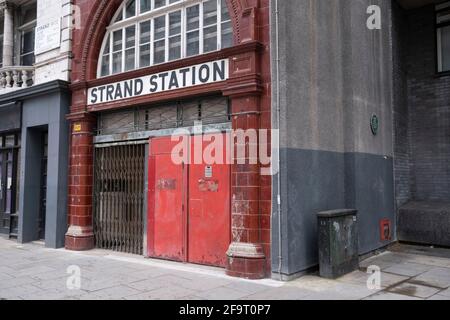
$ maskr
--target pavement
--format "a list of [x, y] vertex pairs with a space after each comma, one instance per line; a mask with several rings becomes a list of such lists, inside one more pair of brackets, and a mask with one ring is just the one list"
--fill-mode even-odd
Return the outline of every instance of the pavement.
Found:
[[[382, 253], [361, 262], [361, 269], [336, 280], [323, 279], [315, 275], [308, 275], [290, 282], [280, 282], [268, 279], [259, 281], [252, 281], [227, 277], [222, 269], [148, 259], [137, 256], [99, 250], [80, 253], [61, 250], [48, 249], [38, 243], [20, 245], [13, 241], [0, 238], [0, 300], [177, 300], [426, 300], [450, 300], [450, 250], [397, 245]], [[367, 273], [368, 269], [376, 273]]]

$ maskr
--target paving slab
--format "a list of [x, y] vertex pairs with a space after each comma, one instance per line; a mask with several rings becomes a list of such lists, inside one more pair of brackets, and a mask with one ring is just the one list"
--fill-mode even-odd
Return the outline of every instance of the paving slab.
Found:
[[434, 267], [433, 266], [415, 263], [406, 262], [406, 263], [395, 264], [391, 266], [384, 269], [385, 272], [409, 277], [414, 277], [430, 270]]
[[390, 301], [399, 300], [403, 301], [410, 300], [422, 300], [422, 299], [415, 297], [402, 295], [383, 291], [375, 294], [364, 299], [362, 300], [371, 300]]
[[241, 299], [244, 300], [254, 300], [258, 301], [273, 300], [305, 300], [307, 296], [312, 296], [313, 292], [308, 290], [295, 287], [285, 286], [279, 288], [273, 288], [258, 292], [259, 293], [251, 294]]
[[416, 284], [408, 282], [406, 282], [394, 287], [393, 287], [388, 290], [389, 292], [403, 295], [416, 297], [425, 299], [430, 297], [438, 293], [440, 290], [435, 288]]
[[92, 292], [92, 294], [106, 300], [118, 300], [141, 293], [142, 292], [124, 285], [118, 285], [120, 286], [116, 286], [96, 291]]
[[241, 299], [249, 295], [248, 293], [239, 290], [228, 288], [230, 287], [220, 287], [216, 288], [200, 292], [195, 295], [202, 298], [206, 300], [236, 300]]
[[446, 289], [450, 287], [450, 268], [444, 268], [438, 267], [430, 270], [412, 279], [414, 283]]
[[124, 299], [129, 300], [171, 300], [184, 299], [184, 297], [193, 296], [197, 296], [198, 292], [194, 290], [187, 289], [181, 287], [167, 286], [162, 288], [161, 288], [147, 292], [140, 293], [135, 295], [128, 296]]
[[[337, 279], [337, 281], [347, 283], [365, 286], [367, 287], [367, 283], [371, 274], [366, 273], [361, 271], [357, 271]], [[408, 277], [384, 272], [381, 272], [380, 276], [381, 276], [381, 288], [387, 288], [407, 280], [409, 279]]]
[[447, 290], [444, 290], [440, 292], [439, 291], [439, 295], [444, 295], [442, 296], [450, 297], [450, 289], [445, 289]]

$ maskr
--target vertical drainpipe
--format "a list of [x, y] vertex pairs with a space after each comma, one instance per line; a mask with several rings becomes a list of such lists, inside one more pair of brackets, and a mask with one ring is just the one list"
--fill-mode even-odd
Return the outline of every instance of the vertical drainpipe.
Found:
[[283, 264], [282, 249], [282, 227], [281, 225], [282, 221], [281, 216], [282, 212], [281, 199], [281, 162], [280, 155], [281, 141], [280, 134], [281, 122], [280, 117], [281, 113], [280, 104], [280, 65], [279, 42], [279, 5], [278, 0], [274, 0], [275, 2], [275, 33], [276, 41], [275, 45], [276, 59], [276, 101], [277, 125], [278, 135], [277, 139], [278, 155], [277, 159], [278, 163], [277, 186], [277, 202], [278, 224], [278, 273], [281, 281], [282, 277], [282, 268]]

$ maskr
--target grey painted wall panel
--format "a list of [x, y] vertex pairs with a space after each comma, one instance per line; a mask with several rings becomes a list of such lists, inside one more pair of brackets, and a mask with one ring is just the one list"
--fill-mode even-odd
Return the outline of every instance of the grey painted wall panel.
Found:
[[22, 132], [21, 164], [20, 173], [19, 212], [19, 242], [22, 243], [38, 240], [38, 236], [39, 202], [40, 183], [41, 161], [41, 137], [38, 130], [34, 130], [26, 128]]
[[[287, 154], [286, 168], [288, 175], [287, 189], [281, 190], [288, 195], [285, 210], [289, 213], [284, 216], [283, 225], [287, 227], [283, 229], [283, 266], [282, 273], [288, 275], [297, 273], [316, 266], [318, 261], [317, 212], [340, 208], [353, 208], [358, 210], [360, 254], [364, 254], [389, 244], [381, 241], [379, 224], [381, 219], [387, 218], [395, 221], [394, 199], [393, 192], [393, 164], [392, 159], [375, 155], [354, 153], [340, 153], [311, 150], [288, 149], [284, 150]], [[273, 247], [274, 257], [278, 257], [278, 232], [273, 232]], [[278, 260], [273, 259], [273, 271], [278, 272]], [[278, 227], [275, 222], [274, 231]]]
[[41, 134], [43, 130], [48, 130], [49, 139], [47, 189], [46, 232], [46, 247], [59, 248], [64, 246], [64, 235], [67, 230], [67, 189], [69, 130], [65, 116], [68, 112], [70, 102], [68, 93], [56, 93], [36, 97], [23, 102], [22, 137], [22, 158], [27, 160], [22, 162], [21, 173], [20, 209], [21, 216], [20, 221], [20, 234], [19, 241], [24, 242], [37, 240], [37, 219], [39, 212], [40, 182], [42, 146]]

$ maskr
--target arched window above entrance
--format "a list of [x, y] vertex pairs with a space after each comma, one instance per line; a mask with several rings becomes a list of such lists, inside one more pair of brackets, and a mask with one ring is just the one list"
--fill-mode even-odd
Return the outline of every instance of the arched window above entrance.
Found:
[[227, 5], [227, 0], [128, 0], [123, 3], [114, 16], [105, 36], [100, 54], [97, 75], [102, 77], [120, 73], [215, 51], [230, 47], [233, 43], [233, 36], [231, 20]]

